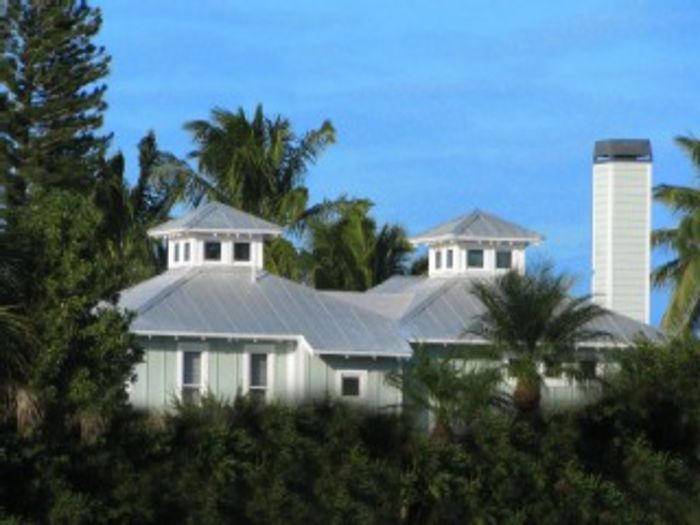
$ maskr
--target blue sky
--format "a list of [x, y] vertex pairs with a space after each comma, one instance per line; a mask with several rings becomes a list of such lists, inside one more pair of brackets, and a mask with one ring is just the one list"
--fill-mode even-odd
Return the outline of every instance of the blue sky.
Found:
[[[695, 0], [637, 1], [485, 1], [323, 2], [313, 1], [279, 2], [216, 0], [100, 0], [105, 20], [100, 39], [113, 58], [108, 95], [107, 129], [115, 134], [113, 147], [124, 152], [132, 178], [136, 171], [136, 143], [150, 128], [156, 131], [161, 147], [183, 156], [193, 147], [181, 124], [188, 120], [207, 117], [212, 107], [251, 109], [261, 101], [267, 113], [288, 116], [299, 132], [317, 126], [328, 117], [338, 130], [338, 140], [311, 171], [308, 181], [314, 201], [346, 194], [372, 198], [379, 221], [400, 222], [413, 234], [479, 206], [546, 234], [546, 241], [530, 258], [551, 258], [561, 268], [578, 276], [577, 293], [590, 291], [591, 155], [594, 140], [611, 137], [644, 137], [652, 139], [655, 158], [654, 183], [692, 184], [695, 174], [672, 140], [677, 134], [700, 133], [700, 106], [697, 102], [700, 73], [696, 51], [700, 42], [700, 4]], [[665, 291], [655, 291], [652, 298], [652, 321], [658, 322], [667, 300]], [[673, 220], [661, 207], [653, 207], [654, 226], [668, 225]]]

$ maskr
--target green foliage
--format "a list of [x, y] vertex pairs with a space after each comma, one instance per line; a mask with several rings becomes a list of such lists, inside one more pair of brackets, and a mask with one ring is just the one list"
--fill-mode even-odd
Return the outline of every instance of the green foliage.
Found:
[[299, 137], [294, 133], [290, 121], [280, 116], [269, 118], [264, 115], [262, 105], [258, 105], [250, 121], [242, 108], [235, 113], [217, 108], [212, 111], [211, 121], [199, 120], [188, 122], [184, 128], [190, 132], [198, 148], [190, 156], [198, 162], [199, 172], [190, 171], [189, 199], [196, 204], [203, 198], [222, 202], [284, 226], [296, 226], [305, 217], [308, 201], [308, 190], [303, 181], [310, 165], [314, 163], [327, 146], [335, 142], [335, 130], [329, 121], [324, 121], [320, 128], [308, 131]]
[[94, 195], [95, 204], [105, 216], [101, 229], [97, 234], [107, 248], [108, 256], [119, 262], [114, 268], [115, 278], [110, 292], [115, 292], [133, 285], [154, 275], [165, 268], [165, 254], [160, 245], [148, 236], [148, 229], [169, 219], [170, 211], [184, 195], [187, 183], [186, 174], [170, 168], [175, 160], [173, 155], [159, 150], [154, 132], [149, 132], [139, 143], [139, 175], [135, 185], [129, 186], [125, 178], [123, 157], [119, 154], [103, 162], [97, 174]]
[[326, 211], [313, 217], [308, 221], [309, 235], [308, 258], [311, 265], [311, 280], [317, 288], [362, 291], [383, 281], [392, 275], [405, 272], [406, 259], [412, 249], [402, 228], [395, 225], [384, 225], [378, 232], [376, 222], [368, 215], [373, 203], [365, 199], [349, 200], [341, 199], [333, 203], [327, 203]]
[[551, 368], [559, 366], [564, 362], [572, 362], [576, 342], [606, 338], [608, 334], [591, 328], [590, 322], [606, 313], [603, 309], [591, 302], [589, 297], [570, 298], [569, 292], [573, 283], [570, 278], [562, 274], [555, 274], [550, 265], [542, 265], [524, 274], [512, 271], [491, 280], [477, 280], [471, 286], [470, 291], [484, 305], [485, 311], [477, 319], [470, 331], [486, 340], [495, 347], [514, 359], [510, 371], [518, 380], [513, 396], [515, 406], [522, 414], [536, 413], [539, 408], [541, 381], [538, 365], [542, 363]]
[[48, 2], [33, 0], [8, 0], [7, 15], [0, 24], [0, 41], [4, 42], [4, 60], [0, 72], [0, 81], [5, 89], [2, 102], [6, 122], [1, 137], [4, 169], [0, 183], [6, 183], [10, 205], [24, 201], [27, 186], [89, 188], [93, 174], [103, 156], [109, 138], [98, 134], [106, 104], [103, 99], [106, 88], [102, 81], [108, 73], [109, 59], [103, 48], [91, 42], [101, 26], [100, 11], [81, 1], [71, 0]]
[[[652, 277], [655, 286], [672, 286], [672, 294], [661, 324], [669, 334], [687, 336], [693, 334], [698, 327], [700, 316], [700, 251], [697, 240], [700, 236], [700, 190], [693, 187], [672, 186], [663, 184], [654, 187], [654, 198], [680, 217], [677, 227], [654, 230], [652, 237], [652, 245], [669, 249], [675, 254], [671, 259], [654, 270]], [[696, 171], [700, 170], [700, 141], [692, 137], [681, 136], [676, 138], [677, 143], [689, 157]]]
[[25, 255], [22, 268], [25, 293], [23, 307], [32, 321], [37, 339], [26, 381], [41, 401], [49, 418], [56, 417], [72, 419], [83, 435], [99, 434], [104, 418], [126, 401], [124, 387], [135, 363], [141, 355], [128, 328], [129, 320], [107, 304], [98, 308], [99, 303], [114, 286], [116, 261], [105, 252], [105, 247], [95, 233], [103, 228], [104, 217], [94, 205], [91, 198], [66, 191], [54, 191], [34, 195], [30, 204], [25, 205], [17, 214], [14, 233], [31, 248]]

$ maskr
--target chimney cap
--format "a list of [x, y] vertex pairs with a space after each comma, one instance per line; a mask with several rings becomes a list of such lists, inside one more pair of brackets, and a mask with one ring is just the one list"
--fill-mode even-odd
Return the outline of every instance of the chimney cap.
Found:
[[651, 143], [649, 139], [608, 139], [595, 142], [593, 158], [594, 163], [599, 163], [619, 161], [636, 162], [652, 162], [652, 156]]

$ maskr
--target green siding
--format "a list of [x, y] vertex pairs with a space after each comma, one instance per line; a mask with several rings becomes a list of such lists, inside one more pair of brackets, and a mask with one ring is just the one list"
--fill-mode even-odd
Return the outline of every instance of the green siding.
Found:
[[266, 342], [181, 339], [177, 341], [172, 338], [159, 337], [140, 340], [145, 352], [145, 360], [135, 367], [135, 380], [130, 389], [130, 397], [133, 404], [137, 406], [161, 409], [170, 406], [177, 396], [178, 380], [178, 349], [198, 348], [207, 351], [207, 371], [209, 392], [216, 397], [231, 400], [245, 392], [245, 367], [249, 361], [246, 355], [253, 351], [263, 351], [273, 354], [273, 369], [269, 378], [274, 399], [282, 401], [321, 399], [338, 395], [338, 371], [343, 370], [360, 370], [366, 372], [365, 398], [361, 401], [366, 406], [380, 408], [400, 404], [402, 397], [400, 391], [386, 383], [385, 374], [401, 364], [395, 359], [324, 357], [310, 354], [306, 349], [297, 347], [296, 342]]
[[160, 409], [171, 405], [177, 396], [178, 382], [178, 351], [182, 349], [201, 349], [207, 351], [207, 368], [205, 374], [209, 391], [213, 395], [220, 398], [231, 400], [245, 391], [244, 370], [247, 362], [243, 354], [252, 351], [263, 351], [273, 354], [274, 368], [270, 379], [274, 398], [284, 399], [292, 390], [292, 386], [288, 384], [288, 367], [296, 348], [296, 342], [263, 343], [250, 341], [202, 340], [182, 338], [177, 341], [173, 338], [157, 337], [148, 339], [143, 337], [140, 342], [144, 350], [144, 361], [135, 366], [135, 380], [130, 388], [130, 399], [135, 406]]

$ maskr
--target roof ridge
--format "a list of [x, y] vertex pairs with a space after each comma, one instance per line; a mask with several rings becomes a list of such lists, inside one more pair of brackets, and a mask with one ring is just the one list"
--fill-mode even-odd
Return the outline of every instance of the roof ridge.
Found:
[[185, 272], [178, 278], [161, 290], [150, 299], [142, 304], [136, 311], [138, 315], [142, 315], [151, 309], [164, 299], [173, 293], [176, 289], [180, 287], [200, 273], [201, 273], [201, 268], [194, 268]]
[[182, 227], [189, 227], [193, 223], [206, 217], [210, 215], [218, 208], [214, 205], [218, 203], [215, 201], [211, 201], [199, 207], [197, 207], [187, 220], [182, 223]]
[[448, 290], [454, 286], [458, 282], [464, 279], [456, 278], [450, 278], [433, 291], [424, 299], [408, 311], [405, 315], [400, 318], [401, 322], [408, 320], [422, 312], [433, 303]]

